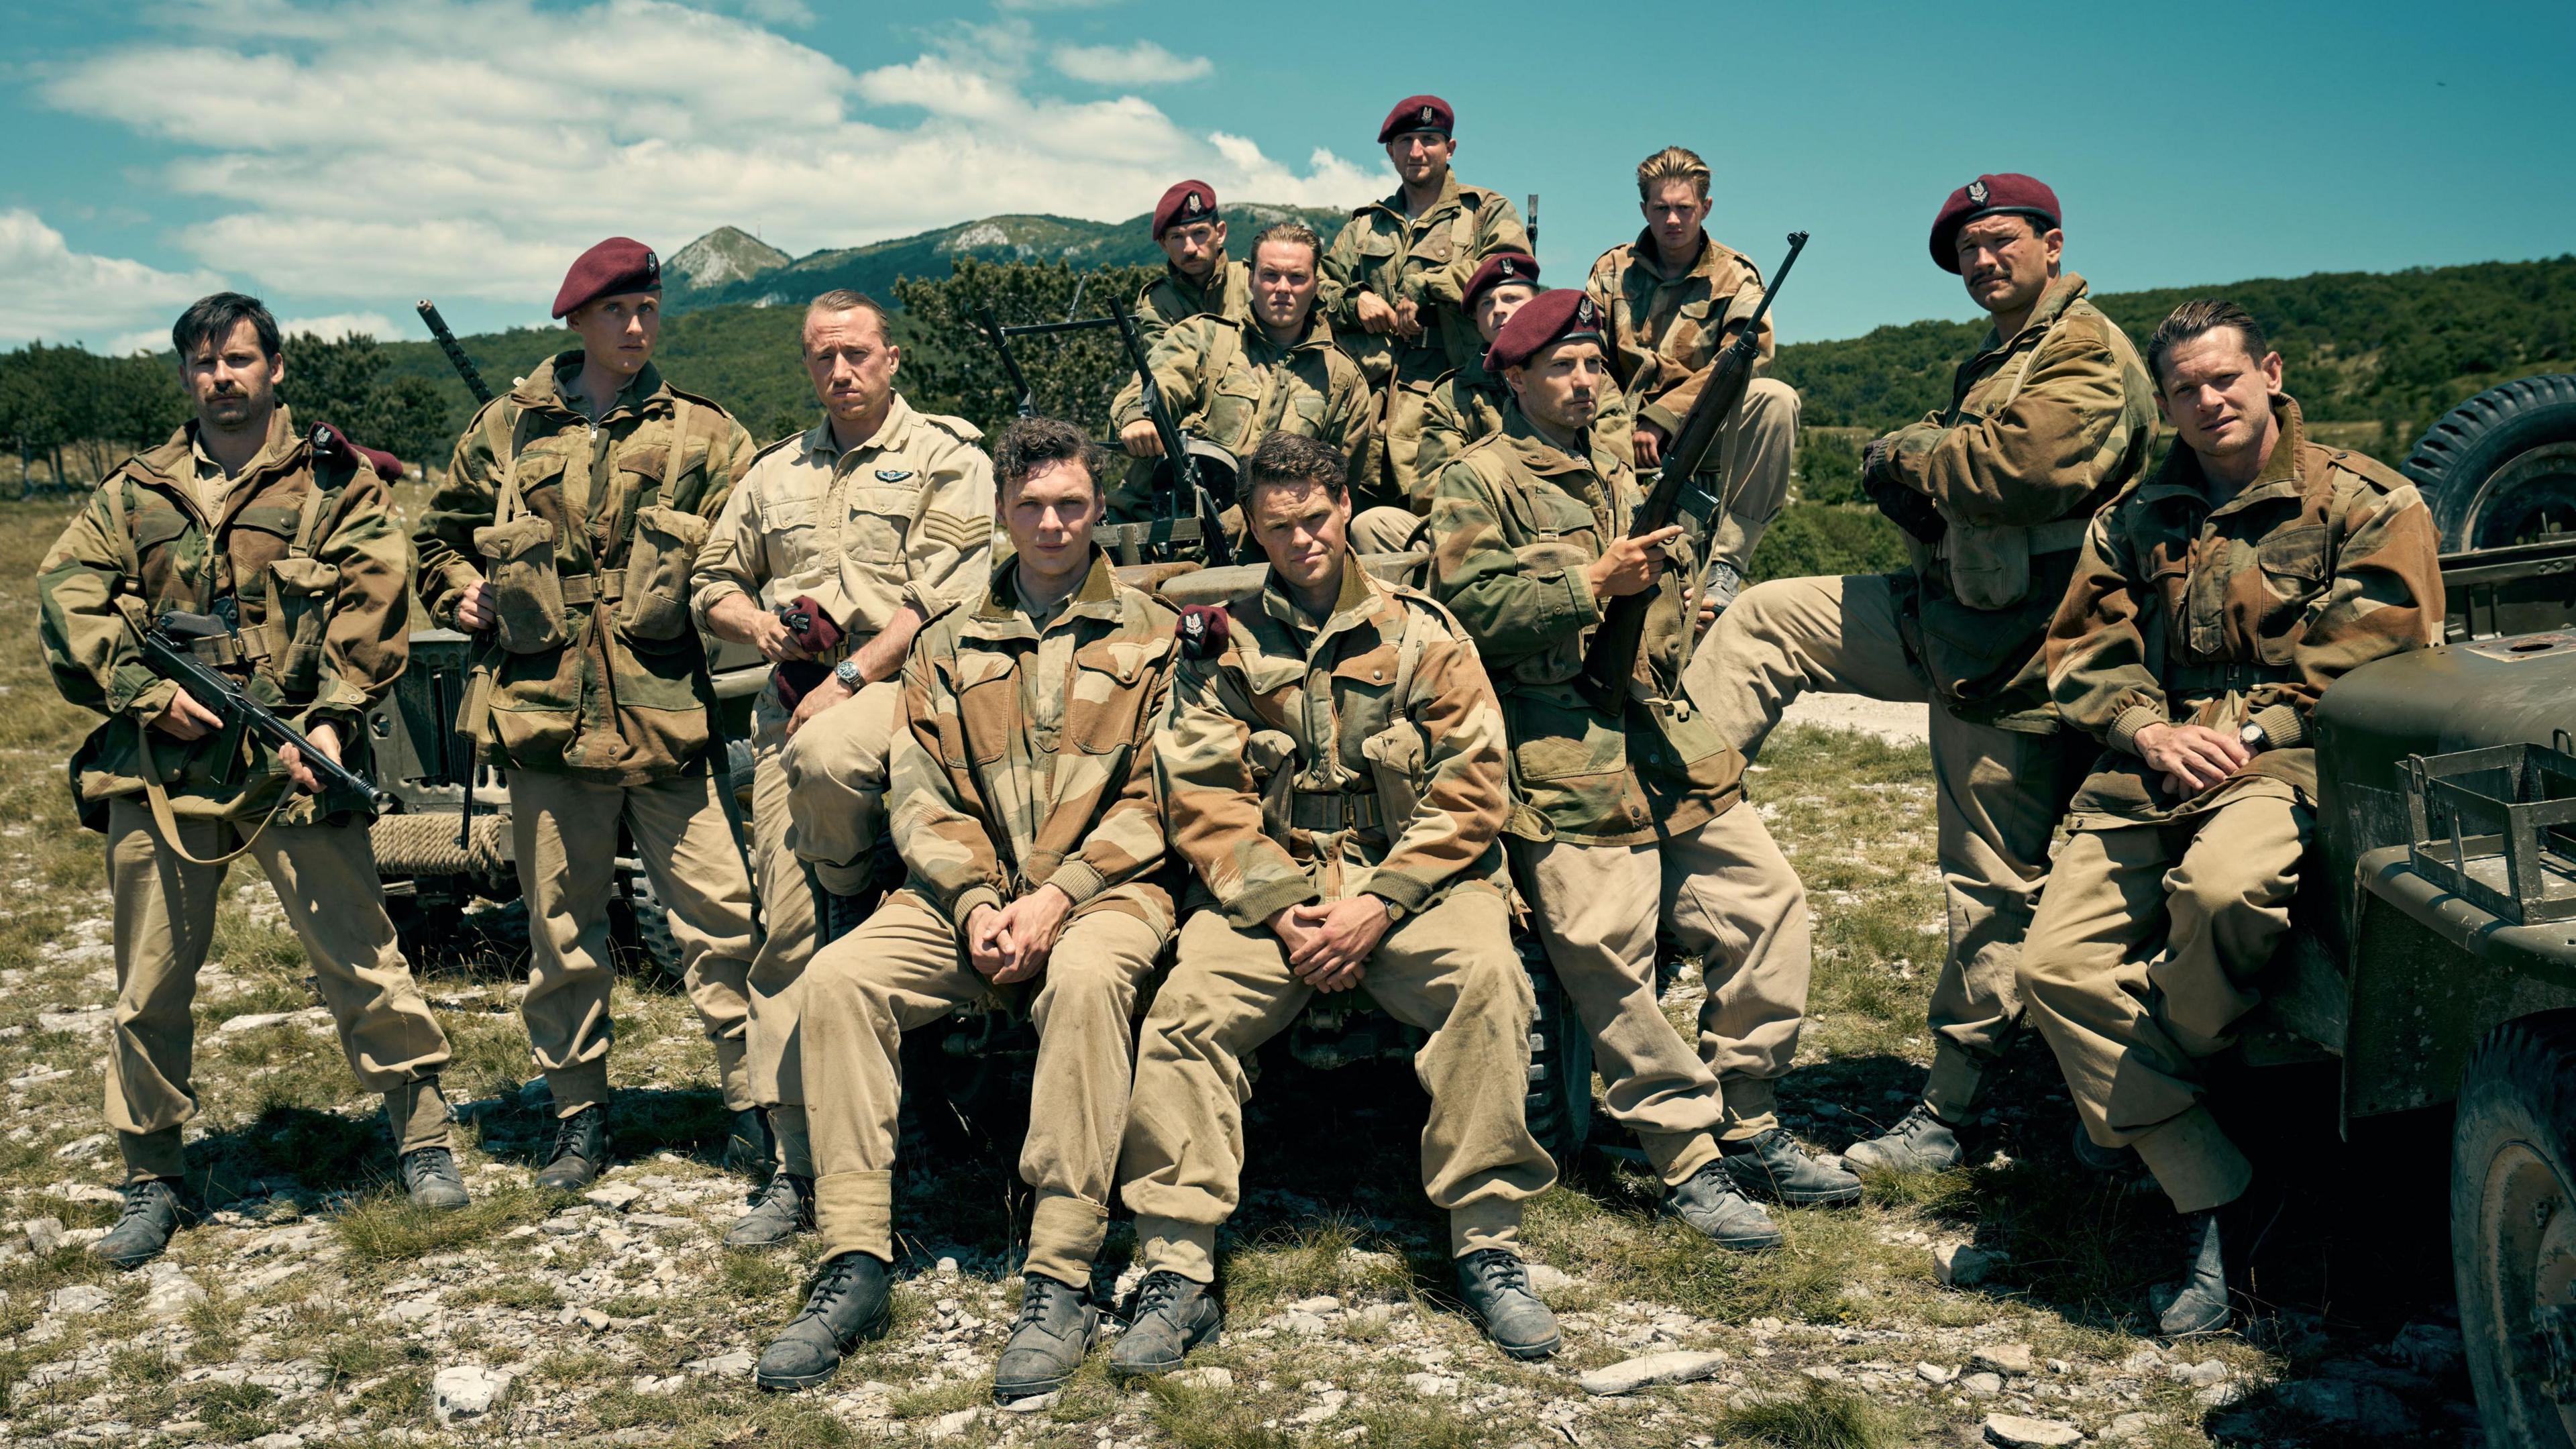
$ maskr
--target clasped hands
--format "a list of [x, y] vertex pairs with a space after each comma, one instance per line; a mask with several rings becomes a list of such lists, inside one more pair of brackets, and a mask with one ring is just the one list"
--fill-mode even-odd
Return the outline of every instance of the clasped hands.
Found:
[[1328, 993], [1350, 990], [1361, 983], [1366, 963], [1391, 925], [1386, 901], [1376, 895], [1362, 894], [1332, 904], [1308, 903], [1284, 908], [1267, 919], [1270, 927], [1287, 951], [1292, 976], [1316, 990]]
[[970, 965], [995, 986], [1013, 984], [1037, 976], [1044, 968], [1074, 905], [1068, 893], [1050, 883], [1004, 906], [979, 905], [965, 923], [965, 942]]

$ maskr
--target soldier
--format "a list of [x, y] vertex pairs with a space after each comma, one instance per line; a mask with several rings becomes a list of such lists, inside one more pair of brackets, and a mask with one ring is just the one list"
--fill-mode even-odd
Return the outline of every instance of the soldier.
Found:
[[[1249, 267], [1226, 254], [1227, 228], [1212, 187], [1202, 180], [1185, 180], [1165, 191], [1151, 216], [1153, 237], [1167, 256], [1166, 273], [1141, 289], [1132, 307], [1142, 339], [1149, 353], [1175, 323], [1205, 314], [1248, 321], [1253, 313]], [[1113, 522], [1141, 521], [1151, 517], [1150, 479], [1160, 451], [1151, 424], [1141, 413], [1141, 387], [1132, 377], [1113, 399], [1112, 417], [1134, 419], [1121, 430], [1121, 444], [1135, 462], [1111, 497], [1109, 519]]]
[[[1666, 569], [1690, 561], [1677, 525], [1630, 537], [1640, 499], [1628, 460], [1588, 431], [1607, 366], [1607, 317], [1585, 293], [1556, 289], [1520, 308], [1487, 355], [1516, 396], [1502, 432], [1471, 446], [1442, 472], [1431, 522], [1433, 592], [1456, 613], [1495, 672], [1511, 743], [1515, 800], [1505, 848], [1563, 986], [1593, 1040], [1611, 1117], [1636, 1132], [1667, 1187], [1669, 1209], [1726, 1248], [1775, 1246], [1782, 1235], [1754, 1196], [1799, 1206], [1856, 1202], [1858, 1179], [1809, 1158], [1775, 1119], [1774, 1084], [1793, 1059], [1812, 964], [1806, 906], [1798, 880], [1753, 809], [1739, 807], [1741, 760], [1680, 692], [1686, 587]], [[1655, 594], [1628, 698], [1604, 709], [1580, 687], [1587, 647], [1615, 597]], [[1655, 993], [1658, 922], [1702, 965], [1708, 988], [1695, 1055], [1660, 1012]]]
[[[1435, 385], [1425, 411], [1418, 465], [1424, 476], [1436, 479], [1441, 469], [1468, 445], [1501, 431], [1512, 394], [1499, 375], [1487, 370], [1481, 353], [1464, 366], [1449, 373]], [[1488, 348], [1515, 310], [1539, 294], [1540, 267], [1535, 258], [1523, 253], [1501, 251], [1482, 262], [1466, 288], [1464, 306]], [[1627, 400], [1614, 383], [1604, 381], [1591, 431], [1605, 445], [1625, 452], [1631, 424]]]
[[[1304, 224], [1288, 220], [1268, 227], [1255, 239], [1251, 272], [1252, 316], [1242, 319], [1208, 312], [1173, 324], [1152, 350], [1148, 363], [1178, 427], [1243, 459], [1267, 436], [1281, 432], [1319, 438], [1349, 455], [1364, 447], [1369, 425], [1367, 388], [1357, 365], [1334, 346], [1334, 332], [1315, 308], [1322, 243]], [[1123, 395], [1126, 405], [1113, 418], [1128, 453], [1140, 459], [1160, 458], [1163, 444], [1144, 411], [1140, 386]]]
[[2253, 982], [2289, 925], [2288, 908], [2316, 818], [2317, 764], [2308, 718], [2321, 692], [2340, 675], [2372, 660], [2438, 642], [2445, 613], [2436, 531], [2414, 485], [2373, 459], [2310, 442], [2260, 326], [2235, 304], [2207, 299], [2181, 305], [2153, 333], [2146, 352], [2158, 409], [2181, 441], [2151, 478], [2096, 515], [2046, 643], [2050, 688], [2063, 720], [2106, 746], [2074, 799], [2070, 837], [2056, 857], [2021, 959], [2019, 989], [2064, 1073], [2091, 1144], [2134, 1147], [2188, 1223], [2182, 1289], [2159, 1308], [2162, 1333], [2180, 1335], [2223, 1329], [2249, 1253], [2278, 1204], [2204, 1106], [2199, 1060], [2225, 1048], [2261, 994]]
[[1334, 241], [1323, 265], [1325, 314], [1363, 366], [1370, 388], [1382, 394], [1370, 457], [1358, 465], [1359, 506], [1387, 505], [1427, 514], [1434, 476], [1421, 470], [1418, 453], [1423, 414], [1433, 386], [1443, 374], [1470, 365], [1484, 347], [1463, 307], [1464, 288], [1483, 260], [1501, 251], [1529, 254], [1530, 244], [1516, 209], [1497, 192], [1458, 184], [1450, 169], [1456, 150], [1453, 110], [1437, 96], [1416, 95], [1399, 102], [1383, 121], [1379, 137], [1401, 181], [1398, 192], [1358, 209]]
[[[1636, 170], [1645, 226], [1633, 242], [1607, 250], [1594, 264], [1585, 288], [1613, 323], [1612, 373], [1637, 406], [1632, 448], [1638, 468], [1656, 468], [1704, 387], [1717, 354], [1734, 341], [1764, 297], [1761, 276], [1751, 260], [1709, 238], [1703, 226], [1711, 210], [1709, 167], [1694, 152], [1672, 145], [1645, 159]], [[1704, 567], [1704, 605], [1721, 612], [1737, 596], [1748, 561], [1770, 519], [1785, 502], [1799, 415], [1798, 394], [1786, 384], [1763, 375], [1775, 354], [1772, 324], [1767, 314], [1759, 326], [1756, 374], [1727, 418], [1695, 484], [1709, 501], [1708, 526], [1694, 536]]]
[[[857, 291], [834, 290], [810, 303], [802, 330], [803, 362], [826, 415], [815, 427], [761, 449], [724, 505], [698, 557], [692, 591], [695, 614], [711, 634], [756, 646], [779, 667], [754, 707], [752, 837], [766, 933], [748, 975], [747, 1073], [754, 1098], [766, 1108], [777, 1146], [776, 1172], [725, 1240], [731, 1246], [769, 1246], [812, 1224], [812, 1175], [796, 1023], [797, 983], [815, 947], [853, 929], [871, 908], [886, 765], [900, 703], [896, 674], [917, 632], [990, 575], [994, 485], [977, 428], [959, 418], [916, 413], [894, 386], [900, 359], [883, 306]], [[806, 625], [794, 630], [779, 615], [782, 606]]]
[[614, 237], [587, 250], [570, 268], [552, 307], [579, 340], [475, 415], [417, 532], [420, 596], [436, 622], [488, 637], [468, 721], [482, 761], [509, 771], [512, 851], [531, 922], [530, 984], [521, 1011], [560, 1122], [538, 1187], [575, 1191], [607, 1165], [611, 966], [606, 912], [622, 826], [670, 918], [691, 999], [716, 1050], [725, 1105], [735, 1116], [729, 1156], [765, 1166], [773, 1152], [746, 1065], [746, 977], [757, 944], [750, 876], [734, 827], [708, 669], [689, 605], [694, 555], [753, 451], [747, 434], [717, 403], [667, 386], [650, 360], [660, 325], [659, 259], [639, 242]]
[[210, 942], [226, 862], [247, 853], [267, 876], [308, 957], [359, 1082], [384, 1096], [402, 1183], [414, 1203], [446, 1210], [469, 1201], [452, 1159], [439, 1075], [450, 1051], [395, 941], [364, 820], [330, 810], [311, 767], [292, 746], [275, 754], [228, 728], [206, 701], [146, 668], [138, 631], [169, 610], [216, 613], [235, 628], [196, 652], [294, 721], [318, 752], [363, 770], [366, 716], [406, 665], [408, 548], [390, 518], [383, 479], [327, 427], [303, 434], [274, 391], [286, 374], [276, 321], [257, 299], [229, 291], [199, 299], [178, 319], [171, 336], [197, 416], [161, 446], [124, 462], [100, 484], [39, 566], [40, 628], [48, 665], [65, 699], [107, 716], [74, 756], [73, 772], [82, 823], [106, 833], [117, 987], [104, 1104], [124, 1161], [123, 1216], [91, 1251], [128, 1270], [158, 1255], [189, 1211], [183, 1200], [183, 1127], [198, 1111], [190, 1080], [195, 982]]
[[1249, 526], [1271, 561], [1264, 586], [1220, 609], [1193, 611], [1154, 756], [1174, 850], [1198, 872], [1174, 969], [1158, 991], [1142, 1032], [1121, 1193], [1135, 1217], [1144, 1277], [1131, 1325], [1113, 1351], [1113, 1369], [1126, 1375], [1168, 1372], [1217, 1331], [1215, 1233], [1238, 1204], [1247, 1055], [1289, 1025], [1312, 997], [1366, 984], [1379, 1007], [1430, 1034], [1414, 1065], [1432, 1103], [1420, 1150], [1424, 1191], [1447, 1214], [1461, 1298], [1508, 1356], [1545, 1358], [1561, 1341], [1553, 1315], [1532, 1292], [1516, 1244], [1523, 1202], [1552, 1184], [1555, 1168], [1523, 1122], [1533, 995], [1509, 934], [1506, 869], [1498, 838], [1509, 805], [1502, 716], [1474, 649], [1443, 609], [1412, 589], [1381, 585], [1349, 558], [1347, 459], [1317, 440], [1275, 433], [1250, 458], [1244, 484]]
[[2151, 386], [2127, 337], [2087, 299], [2083, 278], [2062, 270], [2062, 213], [2053, 191], [2026, 175], [1986, 175], [1952, 193], [1934, 221], [1929, 250], [1995, 321], [1978, 352], [1955, 371], [1952, 405], [1867, 446], [1862, 483], [1909, 536], [1911, 567], [1890, 575], [1771, 580], [1748, 589], [1719, 618], [1692, 664], [1688, 690], [1734, 747], [1751, 757], [1797, 695], [1811, 689], [1932, 703], [1930, 741], [1938, 801], [1937, 851], [1948, 901], [1948, 952], [1928, 1010], [1935, 1046], [1923, 1098], [1889, 1131], [1845, 1151], [1853, 1166], [1939, 1171], [1963, 1160], [1957, 1129], [1975, 1120], [1984, 1084], [2022, 1015], [2013, 970], [2047, 867], [2049, 841], [2086, 756], [2058, 738], [2040, 649], [2049, 616], [2070, 580], [2089, 516], [2141, 469], [2154, 433]]
[[1165, 856], [1159, 803], [1143, 755], [1168, 692], [1172, 612], [1119, 581], [1091, 534], [1105, 507], [1099, 478], [1109, 459], [1069, 423], [1030, 417], [1006, 429], [994, 451], [1012, 554], [992, 571], [980, 602], [948, 613], [924, 630], [902, 671], [905, 728], [892, 757], [893, 836], [911, 876], [862, 927], [819, 952], [807, 972], [802, 1016], [823, 1258], [807, 1306], [759, 1358], [757, 1382], [774, 1390], [822, 1383], [852, 1345], [887, 1323], [893, 1254], [892, 1198], [902, 1034], [970, 1003], [1025, 1007], [1039, 1035], [1031, 1118], [1019, 1165], [1036, 1194], [1019, 1320], [999, 1362], [995, 1390], [1004, 1400], [1047, 1392], [1077, 1368], [1099, 1328], [1089, 1289], [1129, 1102], [1131, 1011], [1172, 929], [1172, 895], [1156, 876]]

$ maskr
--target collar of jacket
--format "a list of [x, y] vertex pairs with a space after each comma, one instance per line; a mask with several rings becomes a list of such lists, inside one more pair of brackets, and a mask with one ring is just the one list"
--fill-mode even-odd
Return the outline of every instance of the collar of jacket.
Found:
[[[1330, 614], [1316, 628], [1317, 647], [1341, 632], [1372, 620], [1380, 620], [1394, 601], [1386, 596], [1354, 555], [1345, 554], [1340, 590]], [[1262, 596], [1263, 608], [1270, 616], [1292, 630], [1310, 626], [1303, 609], [1289, 596], [1274, 572], [1266, 576]]]
[[[296, 428], [289, 406], [281, 402], [274, 407], [262, 447], [238, 475], [229, 480], [224, 518], [205, 520], [211, 525], [224, 521], [257, 491], [254, 485], [302, 465], [309, 455], [309, 443]], [[131, 460], [133, 470], [158, 487], [173, 491], [190, 513], [198, 511], [193, 482], [199, 423], [193, 419], [179, 427], [163, 445]]]
[[[2050, 283], [2029, 317], [2009, 342], [2017, 345], [2024, 337], [2035, 337], [2044, 332], [2069, 307], [2087, 294], [2088, 284], [2079, 274], [2066, 270]], [[2010, 348], [1991, 324], [1980, 351], [1981, 356]]]
[[[539, 364], [510, 395], [525, 406], [552, 410], [576, 417], [583, 416], [565, 394], [566, 380], [578, 376], [584, 354], [576, 347], [556, 355]], [[648, 361], [620, 392], [598, 421], [605, 423], [623, 410], [646, 416], [657, 407], [666, 411], [674, 405], [655, 365]]]
[[1221, 311], [1231, 267], [1228, 253], [1220, 247], [1210, 272], [1204, 281], [1193, 281], [1166, 257], [1166, 281], [1180, 294], [1201, 310], [1212, 312]]
[[1589, 429], [1578, 435], [1577, 444], [1583, 451], [1581, 457], [1561, 448], [1542, 434], [1520, 409], [1515, 401], [1505, 412], [1502, 437], [1517, 451], [1529, 470], [1544, 476], [1579, 474], [1598, 479], [1600, 471], [1590, 457], [1592, 438]]
[[1297, 340], [1282, 348], [1272, 343], [1267, 330], [1256, 317], [1223, 319], [1240, 328], [1247, 350], [1256, 345], [1281, 355], [1330, 348], [1334, 345], [1334, 335], [1320, 305], [1309, 305], [1307, 327]]
[[[961, 623], [961, 634], [991, 640], [1038, 637], [1038, 631], [1019, 607], [1016, 583], [1016, 553], [1005, 553], [996, 565], [985, 596], [974, 612]], [[1090, 569], [1057, 618], [1090, 618], [1116, 621], [1120, 616], [1114, 567], [1105, 551], [1095, 542]]]
[[1400, 224], [1417, 226], [1428, 222], [1460, 204], [1462, 185], [1457, 181], [1454, 168], [1445, 173], [1441, 191], [1433, 203], [1418, 214], [1408, 218], [1404, 210], [1404, 190], [1401, 184], [1391, 196], [1359, 208], [1361, 214], [1373, 209], [1383, 211]]
[[1713, 281], [1727, 260], [1737, 255], [1708, 236], [1704, 229], [1700, 233], [1700, 246], [1692, 264], [1681, 273], [1668, 275], [1664, 272], [1659, 250], [1650, 227], [1643, 227], [1628, 249], [1639, 266], [1661, 286], [1677, 285], [1696, 277], [1706, 277]]
[[839, 449], [832, 431], [832, 420], [827, 413], [816, 426], [804, 434], [800, 445], [806, 457], [820, 453], [833, 460], [836, 466], [842, 460], [875, 451], [888, 450], [902, 446], [918, 417], [902, 393], [895, 392], [887, 415], [874, 432], [859, 444], [845, 450]]
[[[2230, 514], [2270, 499], [2305, 495], [2304, 426], [2300, 406], [2287, 394], [2272, 394], [2272, 402], [2280, 430], [2272, 451], [2258, 475], [2224, 503], [2209, 509], [2210, 518]], [[2211, 497], [2208, 482], [2197, 453], [2177, 440], [2151, 482], [2140, 489], [2140, 504], [2152, 505], [2174, 497], [2187, 497], [2206, 505]]]

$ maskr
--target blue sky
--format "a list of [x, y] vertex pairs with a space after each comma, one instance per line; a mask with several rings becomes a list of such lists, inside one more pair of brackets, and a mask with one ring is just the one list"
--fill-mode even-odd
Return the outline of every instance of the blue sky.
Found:
[[1544, 200], [1541, 262], [1561, 284], [1636, 228], [1633, 163], [1668, 141], [1694, 146], [1718, 173], [1717, 235], [1772, 268], [1791, 226], [1815, 235], [1778, 317], [1789, 340], [1855, 335], [1881, 323], [1972, 314], [1955, 280], [1929, 264], [1923, 234], [1944, 193], [1982, 170], [2025, 170], [2055, 185], [2066, 206], [2070, 264], [2106, 290], [2563, 254], [2576, 247], [2576, 6], [2565, 4], [1963, 7], [1840, 4], [1409, 7], [1037, 0], [893, 6], [773, 0], [407, 0], [402, 5], [170, 0], [115, 10], [0, 0], [0, 345], [34, 336], [116, 347], [146, 340], [192, 295], [222, 284], [262, 292], [286, 318], [412, 334], [411, 300], [433, 294], [467, 328], [540, 320], [565, 261], [597, 236], [627, 231], [667, 250], [728, 221], [801, 254], [1007, 210], [1131, 217], [1178, 175], [1205, 174], [1231, 197], [1343, 204], [1389, 188], [1375, 124], [1395, 97], [1429, 89], [1456, 104], [1465, 179]]

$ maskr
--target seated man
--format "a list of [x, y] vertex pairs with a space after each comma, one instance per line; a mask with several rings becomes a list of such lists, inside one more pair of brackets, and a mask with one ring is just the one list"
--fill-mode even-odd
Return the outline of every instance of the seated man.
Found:
[[1128, 1375], [1169, 1372], [1221, 1326], [1213, 1294], [1216, 1231], [1238, 1204], [1246, 1055], [1288, 1026], [1314, 995], [1367, 985], [1378, 1006], [1431, 1034], [1414, 1064], [1432, 1103], [1420, 1150], [1424, 1190], [1448, 1215], [1462, 1298], [1507, 1355], [1543, 1358], [1561, 1341], [1552, 1313], [1533, 1295], [1515, 1245], [1522, 1204], [1554, 1181], [1554, 1167], [1523, 1121], [1533, 995], [1510, 939], [1500, 831], [1509, 805], [1501, 713], [1472, 646], [1440, 607], [1414, 591], [1379, 584], [1349, 558], [1346, 459], [1319, 441], [1275, 433], [1249, 459], [1245, 479], [1248, 525], [1272, 562], [1261, 593], [1186, 618], [1170, 713], [1155, 738], [1154, 758], [1173, 848], [1198, 871], [1174, 969], [1158, 992], [1143, 1031], [1120, 1193], [1136, 1215], [1143, 1280], [1131, 1325], [1113, 1350], [1113, 1370]]
[[[1488, 370], [1481, 355], [1443, 376], [1435, 385], [1424, 413], [1417, 463], [1424, 476], [1436, 480], [1441, 470], [1469, 445], [1502, 432], [1513, 393], [1498, 372]], [[1489, 348], [1513, 313], [1539, 294], [1540, 267], [1534, 258], [1524, 253], [1506, 251], [1487, 258], [1466, 284], [1464, 305], [1485, 345]], [[1612, 379], [1604, 378], [1591, 431], [1604, 447], [1623, 454], [1630, 449], [1634, 423], [1627, 402]], [[1357, 552], [1372, 552], [1355, 534]]]
[[2260, 998], [2254, 982], [2286, 927], [2300, 859], [2315, 822], [2317, 768], [2307, 720], [2321, 691], [2350, 668], [2433, 641], [2445, 615], [2435, 529], [2414, 486], [2373, 459], [2309, 442], [2260, 327], [2235, 304], [2203, 299], [2174, 310], [2146, 349], [2158, 408], [2180, 439], [2156, 476], [2097, 515], [2046, 642], [2051, 691], [2063, 718], [2107, 744], [2070, 808], [2071, 837], [2057, 855], [2020, 959], [2021, 996], [2061, 1065], [2089, 1139], [2103, 1147], [2133, 1146], [2191, 1226], [2183, 1284], [2159, 1316], [2167, 1335], [2218, 1331], [2229, 1321], [2229, 1291], [2266, 1224], [2250, 1166], [2203, 1105], [2197, 1061], [2223, 1049]]
[[1036, 1191], [1021, 1317], [1001, 1360], [996, 1390], [1004, 1399], [1047, 1391], [1078, 1367], [1099, 1323], [1086, 1289], [1103, 1234], [1132, 1073], [1130, 1025], [1138, 991], [1171, 932], [1172, 897], [1153, 877], [1165, 857], [1160, 808], [1140, 759], [1164, 706], [1174, 615], [1117, 579], [1091, 535], [1103, 512], [1104, 453], [1062, 421], [1027, 417], [1008, 427], [993, 452], [1011, 551], [976, 604], [951, 610], [922, 630], [902, 671], [904, 723], [890, 763], [891, 832], [910, 878], [858, 929], [819, 951], [807, 968], [801, 1021], [821, 1263], [807, 1306], [758, 1360], [757, 1382], [770, 1389], [820, 1384], [854, 1343], [890, 1318], [893, 1181], [902, 1034], [969, 1002], [1025, 1001], [1040, 1039], [1021, 1174]]

